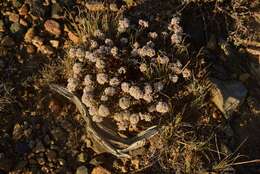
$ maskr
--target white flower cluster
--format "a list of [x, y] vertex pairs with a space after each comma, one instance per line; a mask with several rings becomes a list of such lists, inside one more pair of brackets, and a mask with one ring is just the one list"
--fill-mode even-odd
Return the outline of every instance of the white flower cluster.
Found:
[[181, 26], [180, 25], [180, 18], [176, 16], [174, 16], [171, 20], [171, 22], [168, 27], [168, 28], [173, 34], [171, 36], [171, 43], [174, 44], [180, 44], [182, 42], [183, 30]]
[[[153, 118], [169, 113], [171, 110], [170, 103], [163, 93], [165, 92], [167, 81], [171, 81], [173, 83], [177, 83], [181, 74], [187, 79], [191, 74], [188, 68], [183, 68], [181, 63], [177, 60], [172, 58], [172, 54], [168, 54], [159, 50], [156, 46], [156, 40], [160, 35], [153, 31], [147, 31], [147, 37], [145, 42], [139, 42], [136, 40], [132, 45], [131, 40], [124, 31], [131, 30], [129, 19], [125, 18], [119, 21], [118, 28], [119, 36], [114, 40], [107, 38], [105, 34], [100, 30], [94, 31], [94, 37], [89, 40], [88, 44], [75, 48], [69, 49], [68, 56], [75, 57], [75, 62], [72, 68], [73, 72], [72, 77], [69, 78], [67, 86], [68, 90], [73, 92], [82, 90], [82, 95], [81, 100], [86, 105], [89, 114], [94, 122], [101, 122], [106, 118], [113, 119], [119, 130], [134, 130], [139, 128], [138, 125], [141, 121], [151, 122]], [[162, 78], [158, 78], [151, 81], [146, 75], [156, 71], [155, 66], [167, 68], [168, 74]], [[182, 33], [182, 29], [179, 25], [180, 18], [174, 17], [169, 25], [169, 30], [173, 31], [173, 35]], [[143, 31], [149, 30], [149, 21], [139, 20], [138, 24], [142, 29], [147, 28]], [[131, 77], [136, 70], [139, 71], [140, 77]], [[123, 32], [124, 37], [120, 37]]]

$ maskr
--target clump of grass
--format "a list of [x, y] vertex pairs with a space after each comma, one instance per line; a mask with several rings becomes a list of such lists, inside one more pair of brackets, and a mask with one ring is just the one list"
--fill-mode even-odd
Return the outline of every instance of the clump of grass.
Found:
[[90, 11], [86, 9], [79, 9], [79, 13], [75, 19], [70, 13], [67, 13], [67, 19], [69, 22], [69, 27], [76, 32], [79, 37], [81, 41], [81, 43], [84, 43], [89, 37], [93, 36], [95, 31], [100, 30], [105, 33], [110, 35], [113, 36], [114, 30], [116, 28], [117, 24], [116, 22], [122, 14], [120, 13], [122, 12], [114, 12], [106, 10], [107, 11]]

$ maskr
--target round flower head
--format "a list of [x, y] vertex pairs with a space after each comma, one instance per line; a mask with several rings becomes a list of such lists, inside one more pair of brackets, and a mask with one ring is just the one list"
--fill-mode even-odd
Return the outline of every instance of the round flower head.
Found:
[[90, 40], [90, 49], [94, 49], [98, 47], [98, 43], [94, 40]]
[[128, 93], [130, 88], [130, 84], [126, 82], [122, 82], [124, 83], [121, 83], [121, 88], [123, 92]]
[[99, 106], [98, 113], [98, 115], [102, 117], [107, 117], [110, 113], [110, 112], [107, 106], [106, 106], [102, 104]]
[[179, 33], [174, 33], [173, 35], [172, 33], [171, 39], [171, 43], [174, 44], [180, 44], [182, 41], [182, 35]]
[[123, 117], [122, 117], [121, 113], [115, 113], [113, 116], [113, 118], [114, 120], [119, 122], [122, 121], [123, 121]]
[[159, 36], [158, 35], [156, 32], [149, 32], [148, 34], [150, 38], [155, 39]]
[[93, 121], [97, 123], [99, 123], [103, 121], [103, 117], [96, 115], [95, 114], [92, 118]]
[[129, 20], [126, 18], [121, 19], [123, 20], [119, 20], [118, 27], [118, 32], [123, 33], [121, 32], [125, 32], [127, 29], [128, 27], [129, 29], [130, 24]]
[[179, 67], [177, 63], [169, 63], [168, 68], [174, 73], [178, 75], [182, 73], [181, 67]]
[[72, 70], [73, 68], [73, 73], [76, 75], [80, 75], [81, 74], [83, 65], [80, 63], [76, 63], [74, 64]]
[[96, 77], [98, 83], [102, 85], [108, 82], [108, 75], [104, 73], [98, 73]]
[[138, 49], [138, 52], [139, 56], [144, 57], [146, 56], [151, 57], [155, 56], [156, 53], [154, 49], [146, 45], [147, 46], [143, 46], [143, 47]]
[[191, 71], [187, 68], [185, 68], [182, 72], [183, 78], [189, 78], [191, 75]]
[[152, 105], [148, 107], [148, 112], [150, 112], [151, 113], [156, 111], [156, 105], [152, 104], [154, 105]]
[[170, 73], [169, 78], [169, 80], [174, 83], [177, 83], [178, 79], [178, 76], [176, 75], [171, 75]]
[[134, 48], [133, 50], [132, 48], [131, 55], [134, 57], [138, 56], [138, 49]]
[[169, 112], [170, 109], [168, 104], [165, 102], [158, 102], [156, 106], [156, 111], [160, 113], [165, 113]]
[[72, 92], [76, 91], [77, 87], [78, 87], [79, 83], [78, 79], [74, 78], [69, 78], [68, 80], [67, 89], [71, 92]]
[[119, 99], [119, 104], [120, 108], [124, 109], [124, 110], [130, 107], [131, 102], [129, 98], [125, 97], [123, 97]]
[[180, 18], [176, 16], [174, 16], [171, 20], [170, 24], [168, 25], [168, 29], [171, 31], [176, 32], [176, 28], [178, 28], [180, 24]]
[[108, 96], [106, 95], [102, 95], [100, 98], [101, 101], [108, 101]]
[[106, 65], [104, 60], [103, 60], [99, 58], [97, 58], [96, 63], [95, 65], [97, 69], [104, 69]]
[[114, 96], [116, 93], [116, 89], [113, 87], [107, 87], [107, 89], [106, 87], [104, 91], [105, 95], [110, 96]]
[[125, 74], [126, 72], [126, 68], [125, 67], [121, 67], [118, 69], [118, 73], [121, 74]]
[[154, 90], [157, 92], [162, 91], [164, 87], [164, 84], [160, 81], [155, 83], [154, 84]]
[[95, 88], [93, 84], [88, 84], [87, 86], [86, 84], [83, 90], [83, 93], [86, 93], [93, 92]]
[[158, 63], [163, 65], [168, 64], [169, 60], [169, 58], [167, 56], [163, 55], [164, 56], [159, 56], [157, 57], [157, 61]]
[[76, 55], [74, 55], [78, 58], [84, 58], [85, 56], [85, 50], [82, 48], [78, 48], [76, 51]]
[[129, 121], [130, 117], [130, 112], [128, 111], [123, 111], [125, 112], [121, 112], [121, 113], [123, 120]]
[[146, 84], [144, 88], [145, 93], [147, 94], [151, 94], [153, 91], [152, 86], [150, 84]]
[[149, 27], [149, 23], [147, 21], [140, 19], [138, 23], [142, 28], [148, 28]]
[[146, 44], [148, 47], [153, 48], [155, 47], [155, 43], [152, 41], [148, 41]]
[[88, 107], [92, 107], [96, 104], [95, 103], [94, 97], [92, 93], [88, 93], [84, 92], [81, 99], [82, 100], [82, 104], [83, 102], [86, 106], [86, 107], [90, 108]]
[[139, 70], [143, 73], [147, 72], [148, 70], [148, 68], [146, 64], [145, 63], [141, 63], [139, 67]]
[[92, 75], [88, 74], [86, 75], [85, 75], [83, 84], [86, 85], [92, 85], [93, 83], [92, 79]]
[[73, 47], [71, 48], [70, 49], [68, 53], [68, 56], [71, 57], [75, 57], [76, 55], [77, 49]]
[[105, 35], [101, 30], [97, 30], [93, 33], [94, 35], [94, 36], [100, 39], [104, 39]]
[[141, 89], [137, 86], [132, 86], [131, 88], [130, 86], [129, 93], [132, 97], [133, 97], [138, 100], [142, 98], [143, 97], [143, 93]]
[[137, 42], [136, 41], [133, 45], [133, 48], [138, 49], [140, 46], [141, 45]]
[[85, 54], [85, 58], [89, 61], [95, 63], [97, 59], [96, 56], [92, 53], [88, 51], [86, 51]]
[[129, 122], [124, 120], [120, 122], [117, 122], [118, 130], [121, 131], [125, 131], [129, 126]]
[[115, 87], [119, 85], [120, 83], [119, 79], [116, 77], [112, 77], [114, 78], [111, 78], [109, 82], [110, 86], [111, 86]]
[[138, 123], [140, 120], [139, 114], [134, 113], [133, 115], [132, 113], [129, 119], [131, 125], [135, 125], [138, 124]]
[[121, 43], [123, 44], [127, 44], [128, 43], [128, 39], [126, 37], [122, 37], [120, 40]]
[[153, 97], [152, 94], [146, 93], [143, 95], [143, 99], [148, 103], [151, 103], [153, 101]]
[[118, 54], [118, 48], [114, 46], [113, 49], [112, 47], [110, 52], [115, 58]]
[[88, 111], [91, 116], [97, 116], [98, 114], [98, 108], [94, 106], [93, 106], [89, 108]]
[[146, 113], [142, 114], [144, 113], [139, 113], [139, 116], [141, 120], [146, 120], [144, 121], [150, 122], [152, 119], [152, 115], [148, 114], [150, 113]]
[[105, 38], [105, 44], [110, 47], [114, 46], [113, 45], [113, 41], [111, 39], [107, 38], [106, 40]]

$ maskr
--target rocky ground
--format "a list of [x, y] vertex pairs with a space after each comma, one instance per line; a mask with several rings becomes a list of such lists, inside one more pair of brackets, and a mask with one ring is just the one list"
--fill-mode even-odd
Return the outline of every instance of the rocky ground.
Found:
[[[0, 145], [0, 173], [62, 173], [91, 174], [128, 173], [178, 173], [177, 166], [187, 160], [189, 156], [179, 161], [174, 153], [183, 153], [170, 150], [174, 143], [167, 139], [168, 152], [164, 152], [149, 164], [143, 166], [143, 155], [131, 160], [117, 159], [109, 154], [98, 154], [89, 147], [90, 141], [86, 134], [84, 122], [73, 104], [51, 91], [47, 85], [51, 82], [64, 84], [64, 79], [60, 79], [62, 61], [71, 45], [81, 44], [85, 40], [75, 26], [82, 19], [78, 17], [80, 12], [86, 11], [90, 14], [99, 12], [116, 13], [129, 17], [138, 16], [151, 20], [159, 20], [163, 21], [169, 18], [177, 11], [181, 14], [183, 21], [183, 28], [187, 38], [187, 44], [193, 55], [197, 55], [196, 59], [200, 60], [200, 56], [205, 56], [207, 72], [203, 72], [211, 83], [209, 94], [205, 95], [206, 105], [200, 105], [201, 100], [195, 100], [199, 109], [183, 112], [189, 117], [186, 121], [192, 125], [208, 127], [200, 130], [213, 130], [215, 136], [214, 143], [224, 147], [219, 152], [228, 151], [226, 158], [219, 157], [216, 154], [208, 158], [210, 164], [216, 163], [216, 169], [208, 168], [200, 173], [226, 173], [230, 172], [243, 173], [260, 173], [259, 161], [252, 161], [260, 158], [260, 140], [258, 136], [260, 119], [260, 86], [259, 20], [259, 4], [254, 0], [242, 5], [236, 1], [232, 1], [234, 7], [224, 5], [217, 1], [188, 1], [182, 4], [170, 1], [153, 2], [147, 1], [135, 3], [131, 0], [121, 1], [108, 1], [104, 3], [75, 0], [6, 0], [0, 2]], [[203, 94], [194, 86], [184, 84], [178, 88], [183, 88], [178, 95], [184, 96], [189, 93], [200, 92], [192, 97], [197, 98]], [[161, 148], [156, 138], [150, 141], [150, 147], [141, 148], [138, 153], [142, 154], [152, 147]], [[166, 166], [164, 153], [174, 164], [174, 168]], [[183, 129], [178, 127], [177, 133], [185, 135], [188, 128]], [[208, 133], [197, 131], [196, 137], [204, 137]], [[168, 126], [174, 123], [167, 120], [167, 130], [176, 131]], [[181, 102], [189, 101], [189, 94], [182, 98]], [[180, 103], [180, 111], [186, 103]], [[237, 155], [244, 156], [233, 161]], [[186, 173], [198, 173], [193, 171], [186, 170]], [[194, 69], [201, 69], [194, 63]], [[218, 161], [210, 161], [217, 157]], [[198, 119], [197, 115], [204, 115]], [[229, 161], [223, 165], [225, 159]], [[202, 47], [203, 53], [199, 54]], [[157, 29], [161, 26], [153, 26]]]

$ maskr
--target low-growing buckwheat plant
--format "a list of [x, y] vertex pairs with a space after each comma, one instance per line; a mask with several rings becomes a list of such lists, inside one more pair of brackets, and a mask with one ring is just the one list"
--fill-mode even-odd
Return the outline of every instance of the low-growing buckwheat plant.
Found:
[[[170, 21], [157, 31], [153, 24], [159, 21], [147, 21], [144, 19], [133, 19], [123, 18], [117, 21], [117, 28], [114, 28], [114, 36], [111, 32], [111, 29], [105, 31], [98, 29], [89, 34], [87, 40], [77, 45], [70, 47], [67, 51], [67, 56], [63, 63], [65, 70], [63, 76], [67, 82], [66, 88], [56, 85], [49, 85], [52, 89], [72, 101], [77, 107], [83, 118], [86, 122], [86, 132], [91, 140], [99, 145], [88, 146], [98, 153], [100, 153], [98, 146], [100, 146], [104, 151], [112, 154], [119, 158], [124, 157], [129, 158], [132, 151], [145, 145], [145, 142], [155, 135], [159, 133], [159, 125], [160, 121], [174, 117], [175, 111], [175, 105], [171, 99], [175, 98], [179, 89], [191, 76], [191, 72], [189, 68], [189, 62], [186, 56], [181, 55], [178, 48], [182, 47], [184, 33], [180, 24], [180, 17], [174, 16]], [[153, 149], [146, 154], [147, 157], [154, 153]], [[136, 135], [130, 139], [128, 135]], [[173, 43], [172, 37], [177, 37]], [[69, 60], [67, 64], [65, 60]]]
[[[149, 31], [149, 22], [142, 19], [135, 23], [131, 23], [130, 19], [124, 18], [118, 21], [117, 36], [110, 38], [100, 30], [95, 31], [92, 38], [86, 44], [69, 48], [68, 56], [75, 58], [75, 62], [72, 68], [73, 72], [67, 80], [67, 89], [71, 92], [79, 92], [82, 101], [88, 109], [88, 113], [94, 122], [101, 122], [105, 119], [110, 119], [115, 122], [119, 130], [126, 131], [140, 131], [138, 125], [142, 122], [150, 122], [163, 116], [169, 114], [172, 110], [170, 97], [166, 97], [167, 89], [179, 81], [179, 75], [188, 78], [191, 76], [190, 70], [184, 69], [182, 64], [179, 60], [175, 58], [173, 52], [166, 52], [164, 48], [156, 46], [161, 38], [165, 38], [164, 33], [157, 33], [154, 31]], [[183, 31], [180, 25], [180, 17], [174, 16], [165, 28], [168, 29], [168, 44], [163, 47], [172, 47], [182, 42]], [[143, 32], [141, 38], [136, 37], [133, 44], [132, 32], [139, 32]]]

